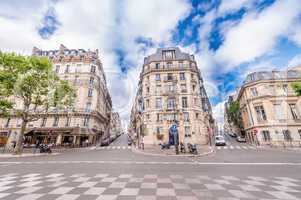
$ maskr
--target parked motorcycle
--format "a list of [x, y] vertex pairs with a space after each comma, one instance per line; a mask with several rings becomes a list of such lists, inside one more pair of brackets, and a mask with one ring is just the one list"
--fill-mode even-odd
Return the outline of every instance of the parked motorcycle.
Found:
[[198, 154], [197, 148], [195, 144], [188, 143], [187, 145], [189, 153], [196, 155]]
[[180, 149], [181, 153], [186, 153], [186, 149], [184, 144], [181, 142], [180, 145]]
[[41, 153], [52, 153], [52, 151], [50, 147], [46, 144], [42, 144], [39, 146], [40, 152]]

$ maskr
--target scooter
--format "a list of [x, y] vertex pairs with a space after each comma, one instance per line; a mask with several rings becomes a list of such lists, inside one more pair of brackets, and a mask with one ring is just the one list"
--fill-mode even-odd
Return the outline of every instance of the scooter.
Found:
[[189, 153], [196, 155], [198, 154], [198, 152], [195, 144], [188, 143], [188, 145], [187, 143]]
[[46, 144], [42, 144], [39, 146], [40, 152], [41, 153], [50, 153], [48, 154], [52, 153], [51, 148]]

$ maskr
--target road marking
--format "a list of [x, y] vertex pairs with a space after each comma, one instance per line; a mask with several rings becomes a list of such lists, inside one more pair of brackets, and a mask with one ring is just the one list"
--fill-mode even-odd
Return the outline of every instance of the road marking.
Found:
[[234, 148], [231, 144], [230, 149], [234, 149]]
[[241, 149], [241, 147], [240, 146], [236, 146], [237, 149]]
[[241, 146], [243, 147], [242, 148], [247, 149], [249, 148], [245, 146]]
[[222, 149], [220, 148], [222, 147], [217, 147], [218, 150]]
[[226, 146], [224, 146], [224, 149], [228, 149], [228, 147]]
[[19, 164], [17, 165], [24, 164], [32, 165], [49, 164], [69, 164], [73, 163], [90, 164], [137, 164], [141, 165], [145, 164], [152, 165], [175, 165], [173, 164], [182, 165], [286, 165], [297, 166], [301, 166], [301, 163], [294, 163], [292, 162], [282, 163], [236, 163], [238, 162], [233, 163], [213, 162], [170, 162], [150, 161], [145, 161], [147, 162], [141, 161], [48, 161], [28, 162], [11, 162], [7, 161], [9, 162], [0, 162], [0, 164]]

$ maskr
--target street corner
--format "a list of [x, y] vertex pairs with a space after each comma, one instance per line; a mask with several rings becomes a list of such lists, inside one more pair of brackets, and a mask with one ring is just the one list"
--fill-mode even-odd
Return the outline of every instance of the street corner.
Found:
[[200, 157], [204, 156], [209, 155], [215, 152], [214, 148], [210, 147], [206, 147], [198, 148], [198, 153], [196, 154], [187, 153], [182, 153], [176, 154], [175, 149], [171, 147], [170, 149], [160, 149], [162, 148], [158, 145], [145, 145], [143, 149], [135, 147], [133, 147], [131, 148], [133, 153], [140, 154], [148, 156], [162, 156], [171, 157], [169, 156], [178, 157]]

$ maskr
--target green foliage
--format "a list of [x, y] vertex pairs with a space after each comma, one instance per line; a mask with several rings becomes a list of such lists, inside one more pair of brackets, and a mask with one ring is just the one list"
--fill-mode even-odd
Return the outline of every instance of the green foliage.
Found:
[[[51, 64], [47, 58], [30, 56], [23, 56], [12, 53], [4, 53], [0, 52], [0, 116], [4, 116], [8, 117], [11, 115], [15, 116], [16, 115], [22, 118], [22, 127], [24, 127], [21, 131], [19, 138], [21, 140], [28, 122], [38, 120], [42, 115], [40, 114], [47, 114], [50, 109], [71, 108], [75, 99], [75, 90], [69, 85], [67, 81], [60, 80], [58, 76], [53, 72]], [[20, 141], [17, 141], [17, 145], [21, 146]], [[32, 115], [37, 113], [40, 115]]]
[[239, 127], [240, 127], [242, 123], [241, 122], [240, 109], [240, 105], [239, 101], [234, 101], [230, 103], [229, 108], [227, 113], [230, 120], [232, 122]]
[[299, 82], [295, 82], [297, 83], [292, 83], [291, 86], [297, 96], [301, 96], [301, 83]]

